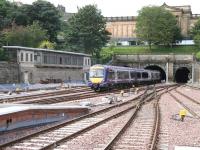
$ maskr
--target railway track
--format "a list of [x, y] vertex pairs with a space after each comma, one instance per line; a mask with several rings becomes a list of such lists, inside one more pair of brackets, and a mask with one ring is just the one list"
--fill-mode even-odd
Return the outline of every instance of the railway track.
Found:
[[165, 93], [163, 92], [156, 96], [156, 101], [151, 102], [146, 104], [142, 106], [141, 110], [138, 114], [136, 118], [132, 118], [116, 135], [103, 149], [105, 150], [114, 149], [144, 149], [155, 150], [156, 147], [159, 129], [160, 117], [159, 105], [158, 103], [161, 95]]
[[[79, 133], [85, 131], [83, 130], [87, 130], [87, 126], [91, 128], [91, 125], [97, 125], [98, 122], [104, 120], [113, 116], [112, 114], [118, 112], [118, 113], [122, 112], [127, 109], [131, 109], [133, 106], [130, 107], [130, 101], [119, 105], [115, 105], [88, 115], [73, 120], [48, 129], [29, 135], [28, 137], [26, 136], [20, 139], [1, 145], [1, 148], [5, 148], [3, 147], [8, 146], [4, 149], [16, 149], [21, 147], [22, 148], [27, 149], [33, 147], [37, 149], [41, 149], [48, 146], [56, 145], [63, 140], [71, 137], [79, 131]], [[64, 133], [70, 134], [66, 138], [66, 136]], [[43, 140], [43, 142], [42, 146], [37, 143], [41, 143]], [[15, 144], [12, 146], [9, 145]], [[134, 103], [136, 102], [131, 102]]]
[[41, 99], [47, 97], [61, 95], [66, 94], [75, 93], [87, 91], [90, 89], [87, 87], [75, 87], [77, 88], [72, 88], [64, 90], [55, 91], [46, 93], [43, 93], [35, 95], [36, 94], [30, 95], [20, 96], [9, 98], [0, 99], [0, 103], [5, 103], [9, 102], [10, 103], [14, 102], [18, 102], [22, 101], [21, 102], [30, 100], [39, 98]]
[[[113, 119], [122, 115], [123, 114], [127, 113], [131, 113], [134, 115], [136, 111], [134, 110], [138, 110], [144, 101], [140, 101], [142, 99], [146, 101], [151, 99], [155, 96], [152, 91], [151, 93], [146, 92], [145, 96], [140, 96], [136, 98], [131, 101], [122, 102], [119, 104], [114, 105], [100, 110], [90, 114], [78, 118], [55, 126], [41, 131], [10, 142], [5, 144], [0, 145], [1, 149], [33, 149], [31, 148], [38, 149], [48, 149], [53, 148], [57, 146], [65, 141], [77, 136], [85, 132], [105, 123], [112, 119]], [[147, 95], [149, 98], [145, 99]], [[160, 91], [162, 90], [164, 89], [160, 89]]]
[[[1, 100], [0, 102], [3, 103], [8, 102], [6, 103], [24, 104], [50, 104], [64, 102], [79, 100], [96, 97], [108, 95], [107, 94], [111, 92], [109, 91], [107, 91], [99, 93], [95, 93], [94, 91], [90, 90], [87, 88], [79, 89], [72, 89], [61, 91], [54, 92], [41, 94], [37, 95], [27, 96], [23, 97], [19, 97], [8, 99]], [[113, 93], [119, 93], [120, 91], [119, 89], [115, 89], [111, 91]], [[145, 89], [145, 87], [140, 87], [140, 91]], [[129, 92], [129, 89], [124, 89], [125, 92]], [[162, 88], [164, 86], [160, 85], [158, 87]]]
[[[156, 115], [149, 119], [149, 111], [146, 111], [146, 108], [142, 108], [146, 113], [146, 118], [142, 118], [144, 124], [136, 125], [134, 129], [132, 128], [134, 127], [128, 127], [134, 119], [138, 119], [139, 118], [141, 121], [141, 118], [135, 116], [136, 115], [140, 108], [142, 104], [154, 98], [155, 94], [151, 93], [152, 94], [146, 94], [151, 97], [143, 97], [144, 100], [139, 102], [135, 110], [133, 110], [132, 115], [129, 115], [129, 118], [125, 117], [122, 119], [118, 118], [118, 122], [115, 125], [111, 126], [115, 120], [114, 121], [110, 121], [106, 123], [105, 122], [103, 126], [99, 126], [92, 130], [80, 135], [79, 136], [72, 139], [70, 139], [66, 142], [62, 143], [58, 146], [54, 148], [55, 150], [74, 149], [102, 149], [100, 150], [107, 149], [133, 149], [137, 147], [137, 149], [144, 149], [144, 147], [141, 147], [142, 143], [141, 143], [140, 139], [145, 137], [143, 136], [138, 136], [138, 135], [137, 131], [141, 133], [141, 129], [143, 129], [142, 131], [148, 130], [150, 133], [148, 134], [150, 140], [152, 136], [152, 139], [150, 145], [153, 146], [149, 149], [154, 149], [156, 145], [156, 141], [158, 133], [159, 125], [159, 110], [158, 105], [156, 102], [156, 107], [155, 112], [156, 110]], [[124, 137], [121, 139], [125, 142], [124, 144], [121, 140], [120, 142], [123, 146], [119, 147], [113, 146], [114, 141], [122, 134], [126, 131], [130, 128], [136, 135], [134, 136], [132, 135], [128, 137], [130, 138]], [[105, 133], [109, 136], [102, 139], [102, 135], [104, 138], [104, 133], [100, 134], [99, 131], [106, 131], [110, 133]], [[138, 139], [135, 141], [131, 141], [134, 143], [129, 143], [131, 139]], [[149, 129], [147, 128], [148, 123], [151, 125]], [[151, 103], [151, 107], [154, 107], [154, 103]], [[99, 138], [100, 140], [97, 141], [93, 139]], [[135, 142], [139, 140], [140, 144]], [[155, 129], [154, 127], [152, 124], [155, 124]], [[153, 136], [152, 135], [151, 137], [152, 133], [154, 133]], [[135, 124], [135, 121], [132, 123]], [[114, 130], [113, 131], [113, 126], [114, 126]], [[85, 140], [85, 139], [89, 139], [90, 140]], [[153, 108], [150, 110], [154, 110]], [[111, 129], [111, 131], [107, 130]], [[126, 133], [130, 133], [129, 131]], [[146, 104], [145, 106], [142, 107], [146, 107]], [[81, 142], [79, 141], [84, 140]], [[153, 118], [155, 117], [156, 119]], [[94, 143], [96, 144], [91, 144]], [[139, 145], [140, 147], [137, 146]]]
[[[2, 100], [2, 102], [5, 102], [19, 104], [50, 104], [63, 102], [79, 100], [83, 99], [96, 97], [103, 96], [109, 93], [109, 91], [107, 91], [99, 93], [95, 93], [94, 91], [90, 90], [87, 89], [89, 88], [86, 88], [82, 89], [74, 89], [52, 93], [42, 94], [40, 98], [40, 95], [29, 96], [23, 97], [19, 97], [7, 100]], [[119, 93], [120, 91], [119, 89], [115, 89], [111, 91], [114, 93]], [[125, 92], [127, 92], [130, 90], [128, 89], [124, 89]], [[139, 89], [141, 90], [145, 89], [143, 87]]]
[[[187, 111], [198, 119], [200, 119], [200, 112], [199, 110], [200, 106], [199, 102], [195, 100], [180, 92], [176, 90], [175, 89], [176, 93], [172, 93], [172, 92], [169, 93], [172, 98], [187, 110]], [[181, 100], [180, 95], [185, 98], [187, 100]], [[195, 111], [194, 108], [195, 108], [198, 107]], [[179, 95], [175, 95], [175, 94], [179, 94]]]

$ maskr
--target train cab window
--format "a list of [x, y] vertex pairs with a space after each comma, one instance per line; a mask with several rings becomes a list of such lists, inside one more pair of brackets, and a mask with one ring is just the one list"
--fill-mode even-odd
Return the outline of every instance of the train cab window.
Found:
[[137, 79], [141, 79], [141, 73], [139, 72], [135, 73], [137, 74]]
[[148, 78], [148, 73], [147, 72], [143, 72], [142, 74], [142, 78]]
[[90, 77], [93, 78], [102, 78], [104, 75], [104, 70], [102, 69], [91, 69], [89, 75], [90, 73]]
[[136, 78], [136, 72], [131, 72], [131, 77], [132, 79]]

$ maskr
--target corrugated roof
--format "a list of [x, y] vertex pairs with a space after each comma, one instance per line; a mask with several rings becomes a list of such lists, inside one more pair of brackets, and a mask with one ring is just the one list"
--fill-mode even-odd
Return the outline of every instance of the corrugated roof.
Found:
[[50, 49], [35, 48], [28, 47], [16, 46], [3, 46], [3, 48], [11, 49], [16, 50], [16, 49], [27, 50], [36, 51], [49, 52], [58, 53], [67, 54], [78, 55], [91, 57], [91, 55], [82, 53], [78, 53], [65, 51], [56, 50]]

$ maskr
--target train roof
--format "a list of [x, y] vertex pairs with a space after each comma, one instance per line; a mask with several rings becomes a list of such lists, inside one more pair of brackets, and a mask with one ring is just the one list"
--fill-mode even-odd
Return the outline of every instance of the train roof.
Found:
[[117, 66], [105, 65], [98, 64], [96, 65], [90, 66], [93, 68], [107, 68], [114, 69], [127, 70], [131, 70], [144, 71], [158, 72], [159, 71], [145, 69], [141, 69], [128, 67]]

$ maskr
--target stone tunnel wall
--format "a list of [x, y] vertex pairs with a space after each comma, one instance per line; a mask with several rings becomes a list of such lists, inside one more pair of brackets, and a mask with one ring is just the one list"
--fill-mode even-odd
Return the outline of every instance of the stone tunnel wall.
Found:
[[[127, 66], [139, 68], [144, 68], [147, 66], [154, 65], [158, 66], [164, 70], [166, 74], [169, 81], [174, 81], [174, 77], [177, 69], [181, 67], [187, 67], [190, 72], [190, 75], [191, 83], [193, 79], [193, 82], [200, 83], [200, 62], [196, 62], [194, 55], [190, 54], [175, 54], [171, 53], [173, 54], [157, 55], [149, 54], [145, 54], [119, 55], [114, 55], [112, 65]], [[166, 67], [168, 61], [168, 72]]]

